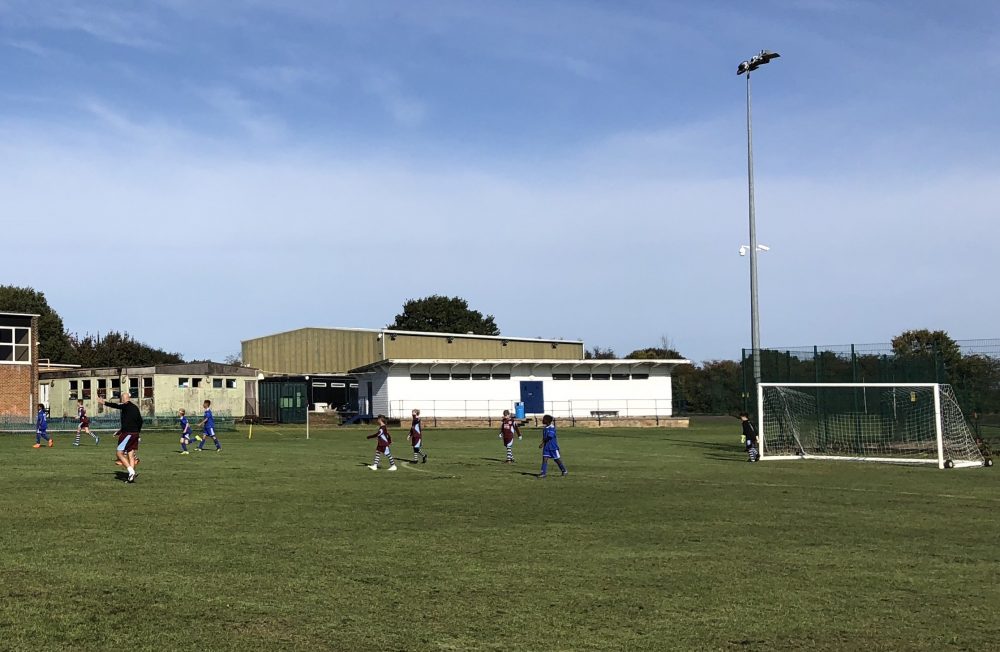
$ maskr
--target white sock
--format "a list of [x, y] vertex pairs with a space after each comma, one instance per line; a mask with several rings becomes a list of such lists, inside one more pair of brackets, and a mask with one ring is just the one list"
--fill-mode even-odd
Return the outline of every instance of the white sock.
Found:
[[130, 466], [126, 468], [129, 474], [134, 474], [134, 468]]

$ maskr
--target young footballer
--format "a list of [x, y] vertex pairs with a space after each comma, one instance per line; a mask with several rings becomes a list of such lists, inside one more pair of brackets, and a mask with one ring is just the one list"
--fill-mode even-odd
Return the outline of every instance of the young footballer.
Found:
[[367, 439], [376, 439], [376, 450], [373, 463], [367, 467], [374, 471], [378, 470], [382, 454], [384, 453], [388, 460], [390, 465], [388, 471], [396, 471], [397, 468], [389, 447], [392, 442], [386, 424], [386, 417], [378, 414], [377, 421], [379, 428], [374, 434], [367, 436]]
[[96, 444], [99, 444], [99, 436], [90, 431], [90, 420], [88, 416], [82, 399], [77, 399], [78, 419], [78, 426], [73, 446], [80, 446], [81, 432], [85, 432], [93, 438]]
[[44, 404], [39, 403], [38, 406], [38, 410], [36, 422], [36, 444], [32, 447], [37, 449], [42, 447], [41, 440], [44, 439], [48, 442], [48, 447], [53, 447], [54, 443], [53, 438], [50, 437], [47, 432], [47, 419]]
[[515, 433], [519, 441], [522, 439], [522, 434], [515, 418], [511, 415], [509, 410], [504, 410], [499, 437], [502, 438], [506, 451], [506, 459], [504, 463], [511, 464], [515, 463], [512, 450]]
[[548, 462], [551, 459], [555, 461], [564, 476], [568, 475], [568, 471], [561, 460], [553, 417], [549, 415], [544, 415], [543, 418], [542, 442], [538, 445], [542, 450], [542, 460], [540, 478], [546, 478]]
[[741, 412], [739, 416], [742, 428], [742, 438], [744, 442], [749, 462], [755, 462], [759, 460], [759, 452], [757, 447], [758, 443], [758, 435], [756, 429], [753, 424], [749, 419], [749, 414], [746, 412]]
[[420, 410], [415, 408], [412, 412], [412, 421], [410, 430], [408, 436], [408, 440], [411, 444], [413, 448], [413, 463], [421, 462], [426, 463], [427, 459], [427, 455], [421, 452], [422, 438], [422, 430], [420, 418]]
[[206, 440], [210, 438], [214, 441], [216, 448], [216, 452], [221, 452], [221, 445], [214, 431], [214, 417], [211, 410], [211, 401], [206, 399], [203, 403], [204, 410], [204, 418], [198, 425], [203, 428], [203, 436], [197, 448], [198, 451], [202, 451]]
[[183, 408], [179, 410], [181, 432], [180, 439], [181, 450], [179, 454], [186, 455], [190, 454], [187, 447], [191, 440], [191, 434], [192, 430], [190, 425], [186, 416], [186, 412]]

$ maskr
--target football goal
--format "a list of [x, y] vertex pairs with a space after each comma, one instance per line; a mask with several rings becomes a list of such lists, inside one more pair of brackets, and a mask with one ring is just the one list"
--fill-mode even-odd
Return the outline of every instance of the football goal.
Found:
[[760, 383], [758, 387], [759, 451], [761, 460], [800, 459], [823, 459], [916, 464], [936, 464], [939, 468], [984, 466], [984, 459], [965, 420], [950, 385], [931, 383]]

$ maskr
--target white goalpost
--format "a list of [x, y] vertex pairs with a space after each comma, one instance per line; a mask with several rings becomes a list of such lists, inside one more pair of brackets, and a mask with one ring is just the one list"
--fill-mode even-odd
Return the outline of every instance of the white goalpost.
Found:
[[935, 464], [940, 468], [984, 466], [985, 461], [966, 422], [950, 385], [933, 383], [759, 383], [757, 397], [760, 460], [819, 459], [882, 462], [908, 464]]

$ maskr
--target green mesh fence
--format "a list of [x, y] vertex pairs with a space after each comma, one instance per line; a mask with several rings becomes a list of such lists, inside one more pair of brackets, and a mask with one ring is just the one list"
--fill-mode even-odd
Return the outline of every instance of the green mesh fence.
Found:
[[[935, 346], [918, 353], [896, 354], [890, 344], [876, 344], [798, 347], [761, 350], [760, 355], [761, 381], [766, 382], [886, 382], [892, 383], [923, 382], [947, 383], [951, 385], [966, 417], [974, 428], [986, 428], [989, 433], [1000, 432], [1000, 339], [957, 340], [958, 350], [938, 351]], [[756, 388], [753, 378], [753, 352], [744, 348], [742, 358], [743, 398], [744, 410], [753, 411], [755, 407]]]
[[[179, 418], [176, 414], [161, 414], [163, 415], [143, 416], [143, 433], [150, 431], [180, 431]], [[35, 433], [35, 420], [30, 418], [0, 415], [0, 433]], [[120, 426], [120, 416], [116, 413], [89, 418], [91, 431], [116, 431]], [[48, 432], [75, 432], [79, 422], [73, 417], [50, 417], [48, 421]], [[217, 432], [236, 431], [236, 419], [228, 413], [214, 413], [215, 428]], [[196, 425], [201, 419], [201, 415], [190, 415], [188, 418], [194, 432], [200, 432]]]

